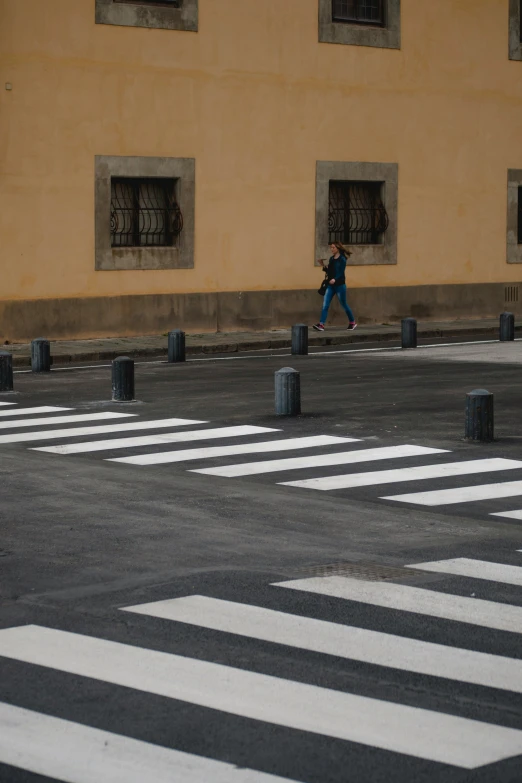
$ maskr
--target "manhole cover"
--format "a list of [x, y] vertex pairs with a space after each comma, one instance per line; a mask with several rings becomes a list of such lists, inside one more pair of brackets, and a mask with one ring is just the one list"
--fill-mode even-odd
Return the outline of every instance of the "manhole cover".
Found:
[[366, 581], [379, 581], [405, 579], [423, 575], [424, 572], [404, 567], [395, 567], [366, 562], [358, 562], [356, 563], [338, 563], [304, 567], [293, 572], [301, 577], [308, 576], [343, 576]]

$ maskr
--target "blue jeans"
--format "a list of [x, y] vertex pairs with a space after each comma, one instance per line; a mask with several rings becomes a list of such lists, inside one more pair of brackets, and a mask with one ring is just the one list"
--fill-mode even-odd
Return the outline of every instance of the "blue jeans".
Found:
[[346, 313], [351, 323], [355, 322], [355, 318], [352, 311], [348, 305], [346, 299], [346, 284], [334, 286], [329, 284], [323, 300], [323, 306], [320, 318], [320, 322], [324, 324], [327, 318], [330, 305], [334, 295], [337, 295], [339, 301]]

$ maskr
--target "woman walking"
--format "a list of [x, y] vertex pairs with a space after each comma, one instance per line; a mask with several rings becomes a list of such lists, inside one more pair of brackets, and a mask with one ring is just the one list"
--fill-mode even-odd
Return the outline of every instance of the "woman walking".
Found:
[[357, 326], [354, 315], [347, 303], [346, 298], [346, 288], [345, 271], [347, 259], [352, 253], [341, 244], [336, 242], [329, 245], [332, 253], [327, 269], [324, 265], [323, 259], [321, 265], [328, 277], [328, 282], [323, 301], [323, 306], [319, 322], [313, 325], [313, 329], [320, 331], [324, 331], [329, 308], [335, 294], [347, 315], [349, 320], [348, 330], [354, 330]]

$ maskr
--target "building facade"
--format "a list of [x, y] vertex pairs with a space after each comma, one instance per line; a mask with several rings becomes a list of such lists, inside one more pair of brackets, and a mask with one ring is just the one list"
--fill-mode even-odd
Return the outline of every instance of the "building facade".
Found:
[[329, 241], [340, 240], [353, 250], [347, 271], [350, 300], [360, 322], [389, 322], [410, 315], [423, 319], [493, 316], [505, 309], [522, 311], [522, 2], [516, 0], [84, 0], [0, 0], [0, 340], [17, 341], [43, 335], [56, 338], [157, 333], [174, 327], [204, 331], [283, 327], [297, 321], [317, 321], [321, 275], [316, 259], [327, 257]]

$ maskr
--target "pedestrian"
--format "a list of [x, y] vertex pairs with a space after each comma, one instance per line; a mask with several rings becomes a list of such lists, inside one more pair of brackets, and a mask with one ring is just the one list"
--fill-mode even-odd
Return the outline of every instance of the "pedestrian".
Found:
[[348, 330], [354, 330], [357, 326], [354, 315], [347, 302], [346, 297], [346, 286], [345, 271], [347, 259], [352, 253], [340, 243], [336, 242], [329, 245], [332, 255], [329, 260], [328, 267], [324, 266], [324, 259], [319, 260], [326, 276], [325, 279], [326, 287], [324, 295], [323, 304], [320, 320], [317, 324], [313, 324], [313, 329], [320, 331], [324, 331], [329, 308], [335, 294], [347, 315], [349, 320]]

